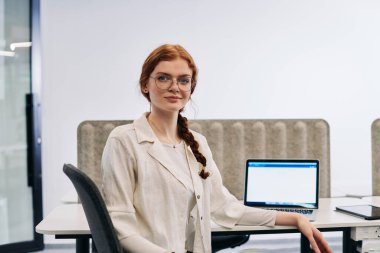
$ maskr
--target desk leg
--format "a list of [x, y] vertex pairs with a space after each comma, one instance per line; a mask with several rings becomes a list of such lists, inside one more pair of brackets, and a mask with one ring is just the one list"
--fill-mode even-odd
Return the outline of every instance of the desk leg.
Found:
[[350, 231], [346, 230], [344, 230], [343, 233], [342, 250], [342, 251], [346, 253], [350, 253], [352, 252], [350, 242]]
[[307, 238], [302, 234], [301, 235], [301, 241], [300, 239], [301, 245], [300, 244], [301, 250], [300, 248], [301, 253], [308, 253], [312, 252], [310, 246], [310, 244]]
[[77, 238], [76, 241], [76, 253], [88, 253], [90, 252], [89, 247], [89, 239], [87, 238]]
[[357, 246], [358, 243], [351, 239], [351, 230], [350, 228], [343, 231], [343, 253], [353, 253], [357, 252], [356, 247], [357, 249], [358, 244]]

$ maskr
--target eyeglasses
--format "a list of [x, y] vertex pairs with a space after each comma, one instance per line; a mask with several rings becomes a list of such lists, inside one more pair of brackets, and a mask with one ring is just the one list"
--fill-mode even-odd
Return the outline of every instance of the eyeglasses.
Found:
[[[155, 77], [149, 77], [155, 80], [155, 83], [158, 88], [163, 89], [169, 89], [169, 87], [171, 87], [174, 82], [175, 78], [171, 77], [172, 76], [166, 75], [161, 74]], [[191, 77], [187, 76], [182, 76], [184, 77], [177, 77], [175, 82], [178, 86], [180, 90], [185, 91], [190, 91], [192, 87], [193, 81]]]

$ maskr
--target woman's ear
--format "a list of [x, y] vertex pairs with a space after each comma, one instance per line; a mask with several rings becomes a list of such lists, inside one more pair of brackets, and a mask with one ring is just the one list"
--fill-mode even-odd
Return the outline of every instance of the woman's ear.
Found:
[[143, 90], [143, 93], [148, 93], [149, 91], [147, 86], [146, 84], [142, 90]]

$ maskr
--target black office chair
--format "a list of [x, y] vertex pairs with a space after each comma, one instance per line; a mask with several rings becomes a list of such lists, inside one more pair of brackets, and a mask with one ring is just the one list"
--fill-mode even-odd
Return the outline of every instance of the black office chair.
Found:
[[84, 173], [71, 164], [64, 164], [63, 169], [64, 172], [72, 182], [77, 192], [82, 204], [90, 229], [96, 248], [98, 253], [124, 253], [118, 239], [108, 212], [103, 199], [95, 183]]
[[212, 238], [212, 251], [213, 253], [224, 249], [237, 247], [245, 243], [249, 240], [250, 236], [248, 235], [213, 235]]

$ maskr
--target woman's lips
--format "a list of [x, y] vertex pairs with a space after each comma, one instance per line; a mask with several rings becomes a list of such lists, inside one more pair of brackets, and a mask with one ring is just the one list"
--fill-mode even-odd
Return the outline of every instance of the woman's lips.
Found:
[[169, 102], [173, 102], [173, 103], [178, 101], [182, 98], [174, 96], [168, 96], [170, 97], [165, 97]]

